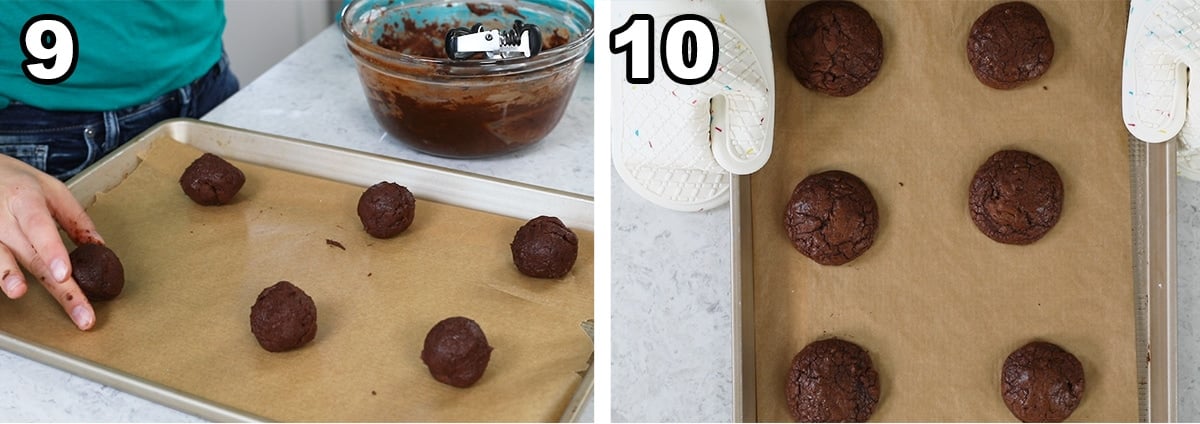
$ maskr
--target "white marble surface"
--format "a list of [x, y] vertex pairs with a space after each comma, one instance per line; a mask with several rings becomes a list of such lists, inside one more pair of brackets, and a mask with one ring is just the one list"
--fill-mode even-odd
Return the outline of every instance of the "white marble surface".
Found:
[[612, 334], [611, 417], [614, 422], [699, 422], [728, 421], [733, 418], [733, 394], [730, 221], [729, 205], [703, 212], [687, 213], [667, 210], [642, 199], [620, 180], [612, 170], [612, 279], [611, 328]]
[[[203, 118], [213, 122], [426, 163], [587, 195], [593, 194], [593, 73], [591, 64], [585, 65], [563, 120], [547, 138], [537, 145], [507, 156], [481, 160], [454, 160], [434, 157], [411, 150], [385, 134], [370, 113], [353, 63], [336, 28], [330, 27], [250, 84], [243, 81], [243, 90]], [[4, 351], [0, 349], [0, 422], [88, 421], [107, 422], [196, 422], [198, 418]], [[594, 416], [594, 399], [588, 399], [581, 415], [585, 421]]]
[[1177, 178], [1177, 277], [1178, 281], [1177, 294], [1177, 375], [1179, 396], [1178, 403], [1178, 417], [1181, 422], [1200, 422], [1200, 308], [1200, 266], [1200, 183], [1182, 178]]

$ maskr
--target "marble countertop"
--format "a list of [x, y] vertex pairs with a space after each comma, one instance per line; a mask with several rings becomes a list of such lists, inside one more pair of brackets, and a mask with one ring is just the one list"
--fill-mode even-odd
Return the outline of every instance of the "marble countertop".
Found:
[[[351, 58], [336, 27], [331, 26], [251, 83], [243, 82], [243, 90], [202, 118], [207, 121], [455, 169], [589, 196], [593, 194], [594, 146], [593, 65], [585, 65], [565, 115], [553, 132], [539, 144], [512, 154], [490, 159], [457, 160], [434, 157], [411, 150], [384, 132], [371, 115]], [[76, 421], [197, 422], [198, 418], [7, 352], [0, 351], [0, 421]], [[588, 398], [582, 416], [585, 421], [594, 416], [594, 401]]]
[[1176, 207], [1177, 237], [1177, 294], [1176, 299], [1177, 311], [1177, 351], [1178, 417], [1180, 422], [1200, 422], [1200, 311], [1192, 308], [1200, 306], [1200, 183], [1180, 177], [1177, 180], [1177, 203]]
[[612, 334], [611, 415], [613, 422], [708, 422], [732, 420], [734, 408], [733, 373], [733, 316], [731, 304], [732, 273], [730, 253], [731, 211], [728, 205], [697, 213], [678, 212], [659, 207], [640, 197], [621, 181], [613, 169], [611, 186], [612, 212], [611, 330]]

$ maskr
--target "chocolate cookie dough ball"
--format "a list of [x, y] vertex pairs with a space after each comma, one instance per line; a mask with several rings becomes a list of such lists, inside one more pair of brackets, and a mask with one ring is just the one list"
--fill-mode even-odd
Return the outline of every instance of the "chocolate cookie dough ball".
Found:
[[493, 349], [489, 344], [482, 330], [475, 321], [464, 317], [452, 317], [440, 321], [430, 330], [425, 339], [421, 359], [427, 366], [431, 374], [437, 381], [453, 386], [463, 388], [471, 386], [481, 378], [487, 367]]
[[1011, 353], [1004, 363], [1001, 375], [1001, 394], [1006, 405], [1016, 418], [1024, 422], [1061, 422], [1068, 418], [1079, 404], [1085, 388], [1083, 369], [1081, 363], [1074, 355], [1051, 343], [1043, 342], [1032, 342]]
[[578, 237], [556, 217], [540, 216], [529, 221], [518, 229], [510, 246], [514, 264], [523, 274], [538, 278], [561, 278], [571, 270], [577, 258], [578, 246]]
[[205, 153], [193, 162], [185, 169], [179, 181], [181, 186], [186, 195], [199, 205], [209, 206], [228, 204], [242, 187], [245, 181], [245, 177], [241, 170], [223, 159], [210, 153]]
[[847, 1], [819, 1], [806, 6], [794, 15], [788, 28], [787, 39], [787, 61], [794, 75], [804, 87], [833, 96], [843, 97], [852, 95], [868, 85], [877, 75], [883, 61], [883, 46], [881, 33], [876, 23], [866, 10], [854, 3]]
[[360, 197], [357, 207], [357, 212], [365, 231], [372, 236], [378, 238], [391, 238], [406, 230], [413, 222], [415, 210], [415, 199], [411, 192], [405, 187], [392, 182], [384, 181], [369, 187]]
[[280, 352], [299, 348], [314, 339], [317, 329], [317, 311], [312, 298], [299, 288], [287, 281], [281, 281], [267, 288], [260, 293], [251, 309], [250, 318], [251, 330], [261, 347], [270, 352]]
[[971, 183], [968, 199], [971, 217], [977, 228], [991, 239], [1001, 243], [1022, 245], [1032, 243], [1040, 239], [1059, 221], [1064, 199], [1063, 183], [1054, 166], [1034, 154], [1022, 151], [1006, 150], [993, 154], [977, 171]]
[[68, 255], [72, 266], [72, 276], [88, 299], [92, 301], [110, 300], [118, 296], [123, 289], [125, 281], [123, 266], [114, 252], [106, 246], [98, 244], [81, 244]]
[[878, 211], [874, 197], [863, 181], [854, 175], [843, 171], [833, 170], [811, 175], [796, 185], [785, 212], [785, 230], [794, 247], [804, 255], [822, 265], [842, 265], [862, 255], [873, 243], [878, 226]]
[[856, 344], [835, 338], [811, 342], [795, 356], [788, 376], [786, 392], [788, 408], [798, 422], [864, 422], [869, 418], [880, 398], [881, 393], [878, 375], [867, 352]]
[[983, 84], [996, 89], [1010, 89], [1037, 78], [1044, 74], [1050, 65], [1054, 54], [1054, 44], [1044, 17], [1034, 6], [1024, 2], [1010, 2], [993, 6], [977, 19], [971, 28], [966, 48], [968, 60], [976, 76]]

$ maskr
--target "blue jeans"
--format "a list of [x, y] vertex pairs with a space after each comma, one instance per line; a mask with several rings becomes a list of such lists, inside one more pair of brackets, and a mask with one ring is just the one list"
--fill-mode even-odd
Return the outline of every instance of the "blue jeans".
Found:
[[6, 109], [0, 109], [0, 153], [16, 158], [62, 180], [66, 180], [160, 121], [176, 117], [200, 117], [234, 94], [239, 88], [238, 80], [228, 67], [228, 58], [224, 55], [204, 75], [185, 86], [171, 91], [144, 104], [117, 110], [100, 112], [47, 111], [14, 101]]

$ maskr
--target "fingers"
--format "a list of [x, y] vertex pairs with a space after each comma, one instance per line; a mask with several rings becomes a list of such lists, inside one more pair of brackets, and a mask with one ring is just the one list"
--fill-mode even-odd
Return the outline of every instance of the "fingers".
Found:
[[86, 243], [97, 244], [104, 244], [103, 240], [97, 231], [93, 222], [79, 203], [64, 185], [55, 179], [44, 183], [46, 203], [52, 213], [54, 218], [67, 234], [77, 245]]
[[[43, 183], [45, 202], [51, 213], [53, 220], [58, 222], [76, 245], [88, 243], [105, 244], [96, 229], [94, 223], [68, 189], [58, 180], [48, 178]], [[59, 284], [44, 283], [48, 291], [53, 295], [80, 330], [89, 330], [95, 324], [95, 314], [94, 310], [72, 276], [67, 275], [67, 279]], [[53, 236], [54, 242], [51, 248], [62, 247], [63, 261], [69, 265], [69, 258], [55, 229]], [[51, 270], [56, 273], [54, 263], [52, 260]], [[34, 247], [39, 246], [35, 240]]]
[[[44, 263], [28, 241], [23, 240], [20, 236], [10, 236], [8, 242], [25, 247], [8, 250], [16, 255], [0, 255], [0, 261], [14, 256], [28, 267], [38, 278], [44, 288], [51, 294], [80, 330], [88, 330], [95, 324], [95, 314], [92, 307], [74, 279], [70, 275], [65, 279], [60, 281], [54, 280], [47, 275], [50, 271], [47, 267], [36, 265]], [[20, 275], [18, 270], [0, 280], [8, 296], [23, 295], [26, 289], [22, 287], [13, 292], [8, 289], [9, 279], [16, 275]], [[0, 267], [6, 266], [0, 262]], [[14, 263], [11, 267], [16, 268]]]
[[[9, 247], [43, 282], [62, 283], [70, 276], [70, 267], [69, 258], [58, 232], [56, 224], [44, 198], [40, 196], [24, 195], [26, 196], [15, 196], [9, 199], [10, 212], [16, 220], [20, 234], [13, 236]], [[27, 243], [19, 243], [22, 234]]]
[[17, 299], [23, 296], [27, 290], [27, 286], [23, 275], [12, 253], [2, 244], [0, 244], [0, 289], [11, 299]]
[[[38, 279], [43, 287], [51, 294], [80, 330], [89, 330], [95, 323], [95, 314], [92, 307], [74, 279], [68, 274], [67, 278], [60, 281], [52, 279], [49, 275], [52, 271], [45, 264], [38, 252], [34, 250], [33, 245], [19, 234], [15, 235], [10, 234], [5, 242], [10, 244], [6, 249], [13, 253], [17, 260], [24, 264]], [[12, 295], [6, 289], [6, 294]], [[0, 283], [7, 283], [6, 279]], [[23, 293], [25, 289], [20, 289]]]
[[[16, 192], [7, 198], [8, 220], [16, 220], [5, 225], [10, 231], [5, 231], [2, 238], [5, 251], [0, 253], [0, 276], [3, 277], [5, 267], [16, 268], [15, 264], [9, 265], [14, 257], [30, 271], [56, 300], [80, 330], [90, 329], [96, 323], [94, 310], [71, 275], [69, 257], [60, 237], [55, 220], [56, 216], [70, 216], [77, 231], [80, 227], [85, 232], [95, 233], [91, 222], [80, 209], [75, 209], [60, 196], [69, 195], [64, 187], [55, 187], [55, 183], [42, 185], [43, 191], [28, 189]], [[6, 284], [12, 281], [0, 277], [0, 285], [7, 295], [23, 294], [26, 288], [15, 288], [10, 293]], [[8, 274], [8, 278], [20, 274], [19, 270]], [[51, 201], [56, 204], [56, 209], [51, 210]]]
[[42, 284], [45, 288], [59, 303], [75, 324], [81, 330], [88, 330], [94, 325], [95, 319], [95, 314], [92, 307], [74, 279], [70, 277], [68, 280], [60, 283], [55, 283], [43, 281]]

